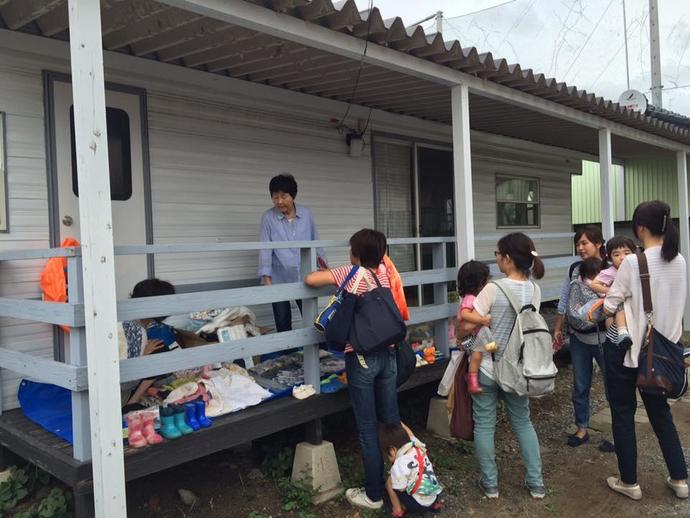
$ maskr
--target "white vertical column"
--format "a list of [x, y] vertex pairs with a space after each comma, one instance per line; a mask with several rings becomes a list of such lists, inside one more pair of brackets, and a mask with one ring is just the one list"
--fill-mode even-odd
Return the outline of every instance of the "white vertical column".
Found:
[[82, 253], [87, 363], [88, 371], [95, 517], [126, 517], [125, 481], [120, 409], [120, 390], [112, 220], [109, 173], [100, 6], [100, 0], [69, 0], [70, 49], [74, 111]]
[[[690, 231], [688, 201], [687, 155], [685, 151], [679, 151], [677, 154], [677, 168], [679, 219], [679, 224], [681, 252], [686, 261], [690, 261]], [[686, 302], [683, 324], [685, 330], [690, 330], [690, 302]], [[690, 293], [690, 273], [688, 276], [688, 285], [685, 290]]]
[[452, 116], [453, 157], [454, 169], [454, 197], [455, 205], [454, 209], [456, 245], [456, 255], [457, 267], [475, 257], [472, 180], [471, 151], [469, 112], [469, 94], [467, 85], [451, 86]]
[[606, 128], [599, 129], [599, 153], [600, 175], [601, 208], [602, 230], [604, 239], [607, 240], [614, 236], [614, 205], [613, 186], [614, 186], [613, 175], [611, 141], [611, 134], [610, 130]]

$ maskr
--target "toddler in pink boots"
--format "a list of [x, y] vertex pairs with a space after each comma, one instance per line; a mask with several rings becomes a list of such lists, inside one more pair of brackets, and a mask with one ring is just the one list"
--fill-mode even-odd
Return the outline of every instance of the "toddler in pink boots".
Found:
[[466, 353], [471, 355], [466, 380], [469, 394], [478, 394], [482, 392], [479, 382], [479, 370], [482, 359], [483, 352], [495, 352], [497, 348], [489, 329], [491, 321], [490, 314], [484, 317], [479, 315], [474, 309], [475, 298], [487, 283], [490, 277], [489, 269], [487, 265], [478, 261], [470, 260], [461, 266], [458, 272], [457, 283], [458, 294], [461, 298], [460, 305], [457, 316], [459, 326], [465, 323], [475, 326], [470, 335], [463, 340], [462, 345]]

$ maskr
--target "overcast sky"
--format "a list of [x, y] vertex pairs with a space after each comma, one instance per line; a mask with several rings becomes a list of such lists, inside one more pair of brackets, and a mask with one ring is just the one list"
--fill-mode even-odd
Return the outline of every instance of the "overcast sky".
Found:
[[[492, 52], [495, 57], [504, 57], [511, 63], [519, 63], [523, 69], [528, 68], [615, 101], [627, 87], [626, 74], [622, 0], [428, 0], [421, 2], [414, 0], [374, 0], [374, 5], [380, 9], [384, 18], [400, 16], [408, 26], [437, 11], [443, 11], [445, 20], [443, 30], [445, 40], [458, 39], [463, 47], [474, 46], [481, 52]], [[663, 96], [663, 107], [690, 117], [690, 0], [659, 0]], [[645, 93], [650, 101], [651, 74], [650, 69], [648, 0], [625, 0], [628, 33], [630, 86]], [[368, 8], [369, 0], [356, 0], [360, 9]], [[424, 28], [435, 27], [434, 21], [423, 23]]]

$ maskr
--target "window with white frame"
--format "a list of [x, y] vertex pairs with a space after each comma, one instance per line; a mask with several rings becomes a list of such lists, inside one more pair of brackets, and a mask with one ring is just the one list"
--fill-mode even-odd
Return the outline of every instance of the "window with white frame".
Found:
[[497, 228], [524, 227], [538, 227], [540, 223], [540, 201], [539, 180], [535, 178], [504, 176], [496, 175], [496, 200]]

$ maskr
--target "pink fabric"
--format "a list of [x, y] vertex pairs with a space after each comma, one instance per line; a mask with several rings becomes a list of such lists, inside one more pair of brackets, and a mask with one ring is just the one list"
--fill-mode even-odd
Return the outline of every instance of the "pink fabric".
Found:
[[597, 281], [603, 284], [608, 287], [612, 285], [618, 271], [615, 266], [610, 266], [610, 267], [600, 272], [595, 279]]
[[468, 294], [463, 297], [458, 311], [457, 316], [458, 323], [462, 323], [462, 315], [461, 317], [462, 310], [467, 309], [471, 311], [474, 309], [474, 303], [476, 296]]

